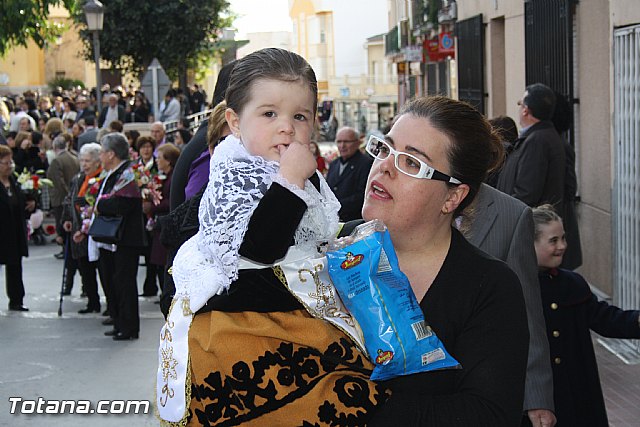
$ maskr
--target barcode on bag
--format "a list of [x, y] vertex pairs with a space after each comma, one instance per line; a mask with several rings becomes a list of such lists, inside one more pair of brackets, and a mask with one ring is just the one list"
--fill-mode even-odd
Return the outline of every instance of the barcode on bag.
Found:
[[440, 348], [438, 348], [422, 355], [422, 366], [441, 360], [445, 359], [445, 355], [443, 350]]
[[388, 272], [392, 271], [392, 270], [388, 257], [385, 252], [382, 248], [380, 255], [377, 273], [381, 273]]
[[421, 320], [421, 321], [411, 324], [411, 327], [413, 331], [417, 341], [430, 337], [432, 334], [431, 328], [426, 324], [424, 320]]

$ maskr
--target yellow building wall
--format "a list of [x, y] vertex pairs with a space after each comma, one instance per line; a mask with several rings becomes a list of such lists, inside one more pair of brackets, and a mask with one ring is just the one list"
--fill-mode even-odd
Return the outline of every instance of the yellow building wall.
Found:
[[45, 74], [44, 67], [44, 53], [34, 42], [30, 41], [27, 48], [23, 47], [17, 47], [9, 51], [5, 57], [0, 59], [0, 91], [14, 87], [27, 87], [40, 86], [44, 85]]

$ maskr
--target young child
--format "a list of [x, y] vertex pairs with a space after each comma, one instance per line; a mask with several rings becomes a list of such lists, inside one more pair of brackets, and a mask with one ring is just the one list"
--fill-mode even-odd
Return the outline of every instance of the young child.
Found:
[[606, 337], [619, 338], [640, 338], [640, 310], [622, 310], [597, 299], [582, 276], [574, 272], [558, 268], [567, 247], [561, 218], [555, 213], [551, 205], [543, 205], [532, 210], [535, 226], [535, 247], [539, 269], [539, 276], [543, 306], [549, 343], [554, 382], [554, 401], [558, 427], [571, 426], [609, 426], [607, 417], [590, 330]]
[[[200, 231], [179, 249], [171, 268], [176, 291], [166, 324], [161, 333], [158, 376], [157, 402], [161, 418], [166, 421], [210, 425], [222, 423], [232, 425], [363, 425], [376, 407], [384, 400], [385, 392], [369, 380], [371, 365], [344, 334], [328, 323], [310, 316], [295, 296], [288, 291], [280, 264], [317, 251], [317, 243], [337, 234], [339, 204], [321, 175], [316, 170], [316, 161], [309, 147], [317, 105], [317, 83], [313, 70], [301, 56], [281, 49], [269, 48], [253, 53], [238, 61], [231, 75], [226, 95], [226, 120], [232, 133], [218, 145], [211, 158], [209, 181], [199, 208]], [[304, 270], [311, 274], [305, 280], [317, 281], [312, 271]]]

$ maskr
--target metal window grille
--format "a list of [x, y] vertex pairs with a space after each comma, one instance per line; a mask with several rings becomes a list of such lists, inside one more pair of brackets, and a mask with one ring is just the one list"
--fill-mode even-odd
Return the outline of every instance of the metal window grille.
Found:
[[[613, 218], [614, 224], [614, 304], [625, 309], [638, 309], [640, 305], [640, 92], [640, 25], [614, 30], [614, 157], [615, 161]], [[640, 340], [631, 341], [625, 340], [636, 352], [640, 352]]]

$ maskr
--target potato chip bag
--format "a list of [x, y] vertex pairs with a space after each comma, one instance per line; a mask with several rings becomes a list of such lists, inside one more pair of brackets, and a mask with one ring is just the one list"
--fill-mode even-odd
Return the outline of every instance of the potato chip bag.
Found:
[[398, 260], [387, 229], [381, 221], [374, 220], [358, 226], [350, 236], [331, 242], [327, 254], [329, 274], [344, 304], [358, 322], [363, 333], [365, 345], [370, 358], [375, 365], [371, 380], [384, 380], [398, 376], [427, 371], [450, 368], [461, 368], [460, 364], [449, 354], [426, 321], [408, 280], [399, 268]]

